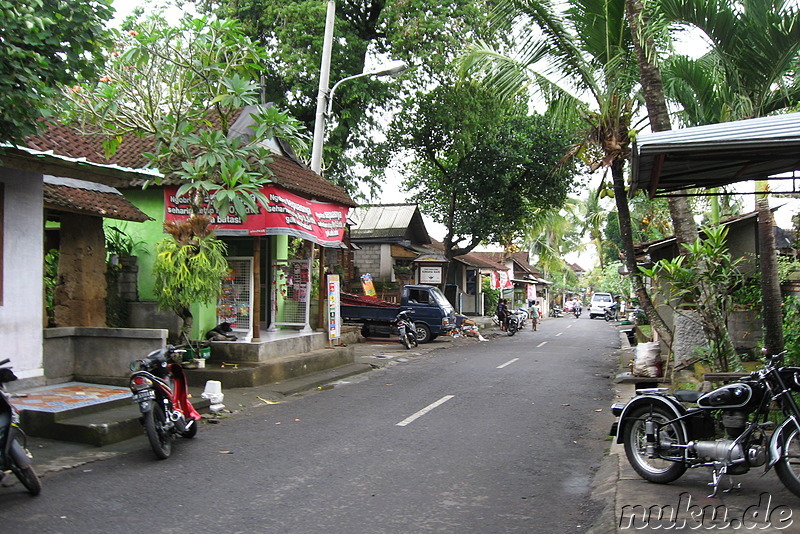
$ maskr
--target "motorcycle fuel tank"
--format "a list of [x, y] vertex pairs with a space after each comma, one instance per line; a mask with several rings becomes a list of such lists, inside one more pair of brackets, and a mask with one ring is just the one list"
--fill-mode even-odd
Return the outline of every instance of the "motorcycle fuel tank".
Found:
[[753, 397], [753, 391], [750, 385], [742, 383], [736, 383], [723, 386], [700, 397], [697, 402], [698, 406], [702, 408], [713, 409], [742, 408], [747, 405]]

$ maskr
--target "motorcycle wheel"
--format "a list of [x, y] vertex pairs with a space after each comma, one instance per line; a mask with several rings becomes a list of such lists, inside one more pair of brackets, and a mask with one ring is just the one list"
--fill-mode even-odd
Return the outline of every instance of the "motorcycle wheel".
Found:
[[411, 349], [411, 344], [409, 338], [409, 336], [407, 332], [402, 332], [400, 338], [403, 345], [404, 345], [406, 349]]
[[517, 332], [518, 328], [516, 321], [509, 321], [508, 326], [508, 336], [512, 336]]
[[[31, 466], [24, 467], [20, 467], [15, 460], [12, 453], [8, 459], [9, 467], [16, 477], [23, 485], [31, 495], [35, 496], [40, 494], [42, 488], [40, 479], [34, 470]], [[20, 444], [20, 448], [24, 451], [24, 449]]]
[[415, 334], [409, 331], [408, 336], [413, 347], [418, 347], [418, 343], [417, 338]]
[[800, 434], [797, 429], [792, 429], [783, 440], [784, 446], [784, 455], [775, 465], [775, 470], [778, 477], [786, 488], [796, 495], [800, 497]]
[[[674, 416], [658, 405], [640, 407], [625, 417], [628, 421], [623, 430], [623, 440], [626, 456], [633, 469], [644, 479], [656, 483], [664, 484], [672, 482], [682, 476], [687, 468], [685, 463], [649, 457], [646, 450], [646, 437], [645, 420], [650, 419], [662, 424], [675, 418]], [[686, 445], [686, 441], [680, 423], [673, 423], [660, 428], [659, 435], [662, 450], [670, 444]], [[682, 449], [676, 449], [670, 453], [681, 455]]]
[[144, 420], [146, 433], [152, 449], [158, 459], [165, 459], [169, 457], [171, 453], [172, 443], [172, 437], [166, 426], [166, 415], [163, 407], [157, 405], [145, 415]]

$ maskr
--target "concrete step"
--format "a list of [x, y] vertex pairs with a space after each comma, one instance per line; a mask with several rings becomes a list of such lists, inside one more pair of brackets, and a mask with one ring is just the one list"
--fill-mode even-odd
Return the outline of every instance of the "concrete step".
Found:
[[[368, 365], [354, 363], [354, 347], [349, 346], [321, 349], [302, 354], [295, 354], [279, 357], [263, 363], [249, 362], [222, 362], [208, 361], [205, 369], [186, 369], [185, 374], [193, 395], [191, 399], [193, 406], [201, 413], [208, 410], [210, 402], [200, 396], [208, 380], [216, 380], [222, 383], [223, 391], [238, 388], [250, 388], [274, 383], [270, 389], [280, 394], [287, 395], [318, 386], [330, 381], [369, 370]], [[124, 398], [56, 411], [39, 411], [22, 407], [22, 426], [29, 435], [39, 437], [103, 446], [136, 437], [142, 433], [138, 406], [131, 403], [129, 398]]]
[[301, 354], [294, 354], [273, 358], [268, 361], [260, 362], [229, 360], [224, 361], [208, 360], [203, 369], [186, 369], [186, 374], [189, 385], [195, 387], [203, 387], [208, 380], [215, 380], [221, 382], [223, 389], [253, 387], [281, 382], [344, 366], [354, 363], [354, 348], [350, 346], [319, 349]]
[[[22, 425], [26, 433], [31, 436], [103, 446], [122, 441], [138, 436], [144, 431], [140, 421], [141, 415], [138, 406], [131, 403], [130, 399], [126, 399], [124, 404], [115, 401], [95, 404], [89, 412], [84, 409], [67, 410], [56, 413], [28, 410], [22, 411]], [[190, 399], [196, 410], [201, 413], [207, 411], [211, 402], [198, 396]]]

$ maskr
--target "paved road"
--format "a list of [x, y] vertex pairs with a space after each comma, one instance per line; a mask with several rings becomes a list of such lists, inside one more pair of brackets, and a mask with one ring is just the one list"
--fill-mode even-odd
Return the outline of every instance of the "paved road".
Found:
[[608, 412], [611, 396], [609, 376], [616, 367], [612, 354], [619, 344], [616, 329], [601, 321], [568, 317], [544, 321], [539, 330], [412, 357], [407, 362], [368, 373], [348, 384], [302, 396], [286, 403], [259, 407], [215, 425], [204, 425], [196, 439], [179, 441], [167, 461], [155, 461], [143, 438], [141, 450], [46, 477], [42, 496], [31, 500], [18, 486], [0, 491], [0, 524], [3, 533], [113, 533], [117, 532], [268, 533], [521, 533], [584, 532], [598, 516], [602, 504], [591, 500], [590, 481], [609, 442], [604, 439], [612, 418]]

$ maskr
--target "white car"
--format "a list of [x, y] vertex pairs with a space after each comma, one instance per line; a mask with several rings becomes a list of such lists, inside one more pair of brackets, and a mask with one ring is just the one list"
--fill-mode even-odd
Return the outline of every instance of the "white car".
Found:
[[602, 317], [605, 313], [605, 308], [614, 304], [614, 299], [610, 293], [594, 293], [589, 304], [589, 315], [590, 319], [594, 319], [596, 317]]

